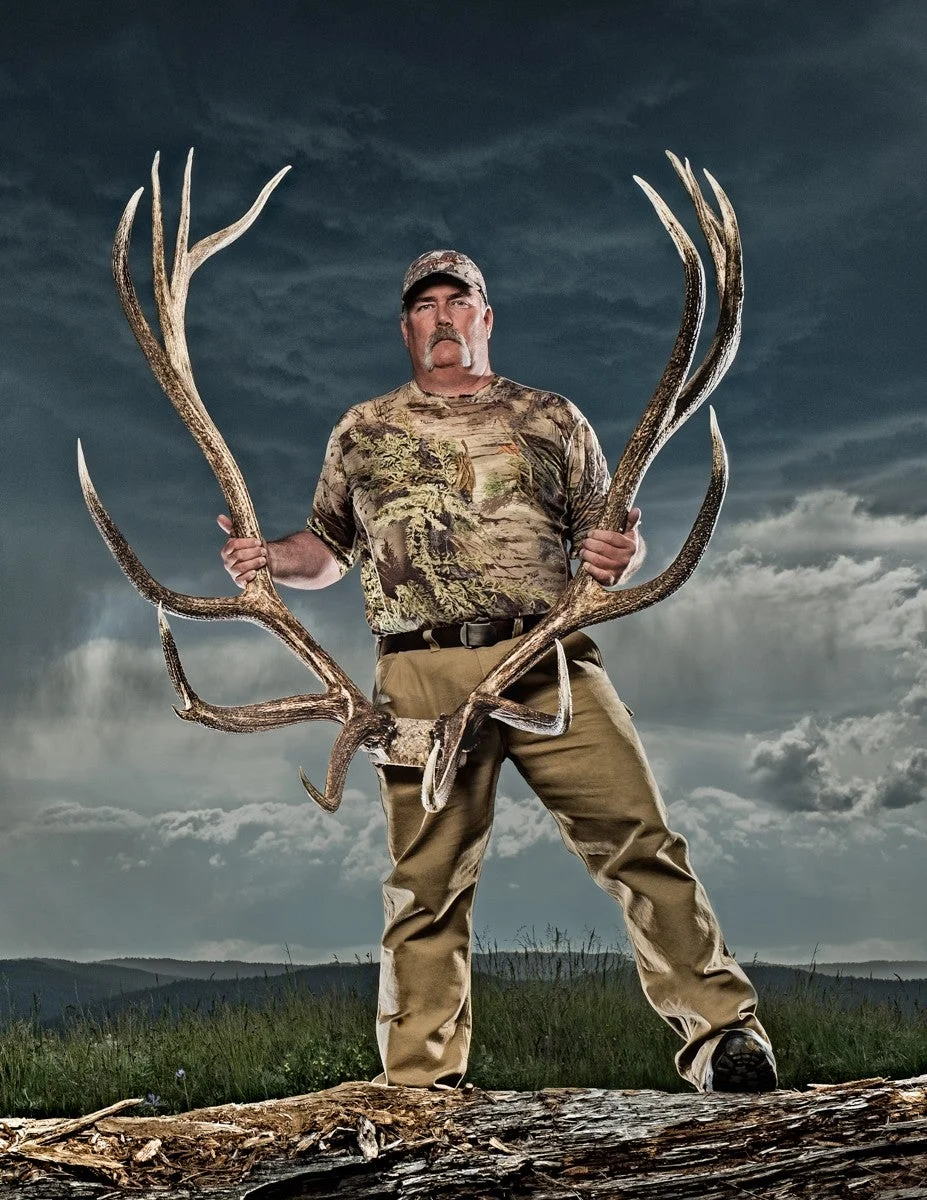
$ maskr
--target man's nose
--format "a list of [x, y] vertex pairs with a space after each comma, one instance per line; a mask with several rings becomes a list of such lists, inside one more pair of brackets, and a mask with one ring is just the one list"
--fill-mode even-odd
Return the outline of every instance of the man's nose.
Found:
[[449, 307], [439, 306], [436, 309], [436, 324], [449, 326], [453, 324]]

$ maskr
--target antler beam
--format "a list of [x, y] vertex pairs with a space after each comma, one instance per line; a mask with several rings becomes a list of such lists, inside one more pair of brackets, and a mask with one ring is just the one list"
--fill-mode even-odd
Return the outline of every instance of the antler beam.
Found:
[[[359, 746], [384, 747], [396, 736], [396, 726], [387, 711], [373, 707], [364, 694], [307, 632], [279, 597], [265, 566], [237, 597], [204, 598], [185, 595], [161, 586], [145, 569], [99, 500], [78, 442], [79, 472], [84, 498], [101, 535], [132, 584], [148, 600], [177, 615], [200, 619], [243, 619], [257, 623], [278, 637], [327, 686], [324, 694], [294, 697], [228, 708], [204, 704], [189, 687], [163, 611], [159, 611], [161, 638], [169, 673], [184, 704], [177, 715], [224, 731], [249, 732], [312, 719], [336, 719], [345, 725], [334, 746], [324, 793], [319, 791], [301, 774], [306, 790], [329, 812], [338, 808], [350, 759]], [[238, 466], [204, 406], [195, 385], [186, 342], [184, 316], [191, 276], [206, 259], [240, 237], [255, 221], [271, 193], [290, 168], [286, 166], [266, 184], [249, 210], [236, 222], [188, 247], [192, 149], [185, 168], [179, 225], [170, 281], [165, 266], [158, 154], [152, 165], [152, 228], [154, 292], [163, 343], [156, 338], [141, 309], [128, 266], [130, 237], [142, 188], [132, 196], [119, 223], [113, 248], [113, 272], [123, 309], [151, 369], [204, 454], [222, 489], [237, 536], [261, 537], [253, 504]]]
[[[701, 260], [690, 238], [664, 201], [646, 182], [635, 176], [671, 237], [683, 262], [685, 284], [684, 305], [679, 331], [666, 368], [617, 465], [597, 528], [622, 530], [645, 472], [661, 448], [712, 392], [732, 363], [740, 339], [743, 292], [742, 250], [734, 210], [719, 183], [705, 171], [718, 205], [718, 216], [705, 200], [689, 164], [666, 152], [693, 204], [713, 260], [719, 297], [719, 313], [715, 333], [702, 363], [690, 374], [705, 308], [705, 278]], [[713, 409], [711, 413], [712, 469], [708, 490], [692, 529], [675, 561], [652, 581], [617, 593], [609, 593], [587, 572], [580, 569], [545, 619], [528, 632], [451, 716], [441, 718], [423, 779], [422, 800], [427, 810], [436, 811], [445, 806], [453, 785], [462, 747], [472, 742], [488, 715], [505, 722], [510, 719], [500, 695], [564, 636], [586, 626], [639, 611], [669, 596], [689, 579], [711, 539], [727, 484], [727, 458]], [[550, 732], [551, 717], [538, 713], [533, 727], [538, 732]], [[561, 722], [565, 719], [561, 677]]]

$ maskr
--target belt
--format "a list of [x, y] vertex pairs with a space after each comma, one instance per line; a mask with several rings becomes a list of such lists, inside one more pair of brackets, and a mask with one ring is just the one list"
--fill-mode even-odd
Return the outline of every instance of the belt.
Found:
[[538, 624], [547, 614], [543, 613], [512, 618], [484, 619], [397, 634], [381, 635], [378, 640], [378, 657], [394, 652], [442, 647], [456, 647], [461, 645], [471, 648], [492, 645], [498, 641], [517, 636]]

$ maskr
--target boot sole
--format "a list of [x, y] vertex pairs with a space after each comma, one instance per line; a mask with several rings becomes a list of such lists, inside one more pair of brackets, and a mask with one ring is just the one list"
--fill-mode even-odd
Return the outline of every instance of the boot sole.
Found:
[[713, 1063], [712, 1091], [752, 1093], [775, 1091], [777, 1084], [776, 1071], [763, 1049], [754, 1042], [738, 1038], [735, 1047], [722, 1049]]

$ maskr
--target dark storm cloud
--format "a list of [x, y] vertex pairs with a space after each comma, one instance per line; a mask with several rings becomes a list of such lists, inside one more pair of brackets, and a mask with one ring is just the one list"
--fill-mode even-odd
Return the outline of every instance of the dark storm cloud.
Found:
[[877, 804], [887, 809], [903, 809], [922, 802], [927, 798], [927, 750], [919, 748], [912, 752], [905, 761], [893, 764], [892, 770], [876, 783], [875, 798]]
[[751, 755], [749, 768], [764, 796], [773, 803], [789, 810], [832, 812], [845, 812], [858, 804], [867, 792], [862, 781], [843, 782], [836, 774], [828, 758], [826, 744], [821, 732], [812, 719], [808, 718], [773, 742], [762, 742]]
[[[742, 6], [677, 6], [674, 43], [643, 8], [616, 22], [593, 5], [582, 21], [539, 9], [530, 30], [495, 19], [493, 56], [472, 61], [458, 83], [447, 53], [425, 52], [440, 20], [425, 6], [410, 5], [387, 23], [360, 4], [343, 21], [285, 6], [257, 32], [254, 12], [239, 4], [221, 29], [191, 13], [92, 21], [38, 44], [31, 70], [6, 71], [24, 110], [23, 133], [42, 124], [43, 139], [23, 137], [14, 150], [7, 234], [14, 276], [25, 284], [9, 317], [13, 363], [29, 360], [19, 384], [40, 436], [52, 442], [120, 413], [94, 448], [97, 463], [145, 438], [158, 472], [141, 471], [132, 493], [114, 476], [115, 500], [158, 532], [151, 510], [172, 504], [196, 461], [151, 383], [116, 307], [104, 267], [112, 226], [126, 196], [145, 176], [151, 151], [161, 145], [169, 213], [174, 211], [184, 145], [198, 143], [193, 227], [212, 229], [242, 210], [264, 177], [287, 160], [295, 167], [248, 238], [195, 280], [190, 307], [191, 342], [204, 391], [250, 455], [251, 476], [278, 473], [309, 493], [321, 450], [307, 434], [307, 412], [329, 422], [352, 401], [398, 382], [405, 370], [393, 325], [396, 278], [422, 244], [465, 241], [490, 272], [510, 374], [548, 380], [583, 402], [613, 457], [666, 352], [679, 303], [679, 277], [668, 241], [628, 176], [639, 169], [683, 212], [679, 191], [658, 151], [664, 141], [712, 167], [738, 201], [748, 258], [747, 334], [721, 416], [735, 442], [761, 404], [780, 417], [754, 450], [748, 443], [736, 460], [746, 492], [782, 496], [784, 469], [793, 488], [808, 479], [826, 452], [834, 472], [874, 473], [896, 448], [890, 433], [854, 451], [847, 425], [858, 421], [860, 339], [850, 329], [871, 312], [874, 344], [885, 345], [885, 302], [855, 303], [860, 292], [882, 290], [891, 263], [868, 262], [866, 284], [851, 275], [870, 246], [889, 256], [904, 247], [917, 173], [906, 169], [920, 131], [907, 113], [922, 61], [908, 32], [919, 17], [909, 5], [882, 6], [836, 23], [769, 5], [748, 26]], [[46, 495], [72, 499], [63, 453], [49, 473]], [[261, 509], [274, 525], [294, 509], [273, 491]], [[67, 120], [53, 119], [52, 97], [81, 96]], [[351, 40], [357, 19], [379, 47], [375, 57]], [[134, 255], [141, 281], [145, 276], [143, 211]], [[831, 98], [810, 127], [805, 115], [819, 92]], [[896, 492], [889, 471], [875, 481], [876, 498]], [[911, 347], [893, 355], [895, 380], [912, 360]], [[346, 337], [358, 316], [370, 322], [369, 337]], [[828, 448], [822, 447], [821, 395], [826, 396]], [[51, 384], [36, 395], [35, 364]], [[896, 408], [915, 408], [896, 388]], [[880, 137], [857, 144], [878, 123]]]
[[925, 670], [923, 679], [919, 682], [902, 698], [901, 705], [902, 709], [923, 719], [927, 719], [927, 670]]
[[927, 751], [916, 749], [900, 761], [893, 762], [886, 771], [874, 780], [841, 777], [833, 762], [832, 737], [811, 718], [805, 718], [774, 741], [761, 742], [750, 755], [748, 766], [762, 796], [774, 805], [789, 811], [828, 814], [848, 813], [857, 808], [896, 810], [912, 807], [927, 798]]

